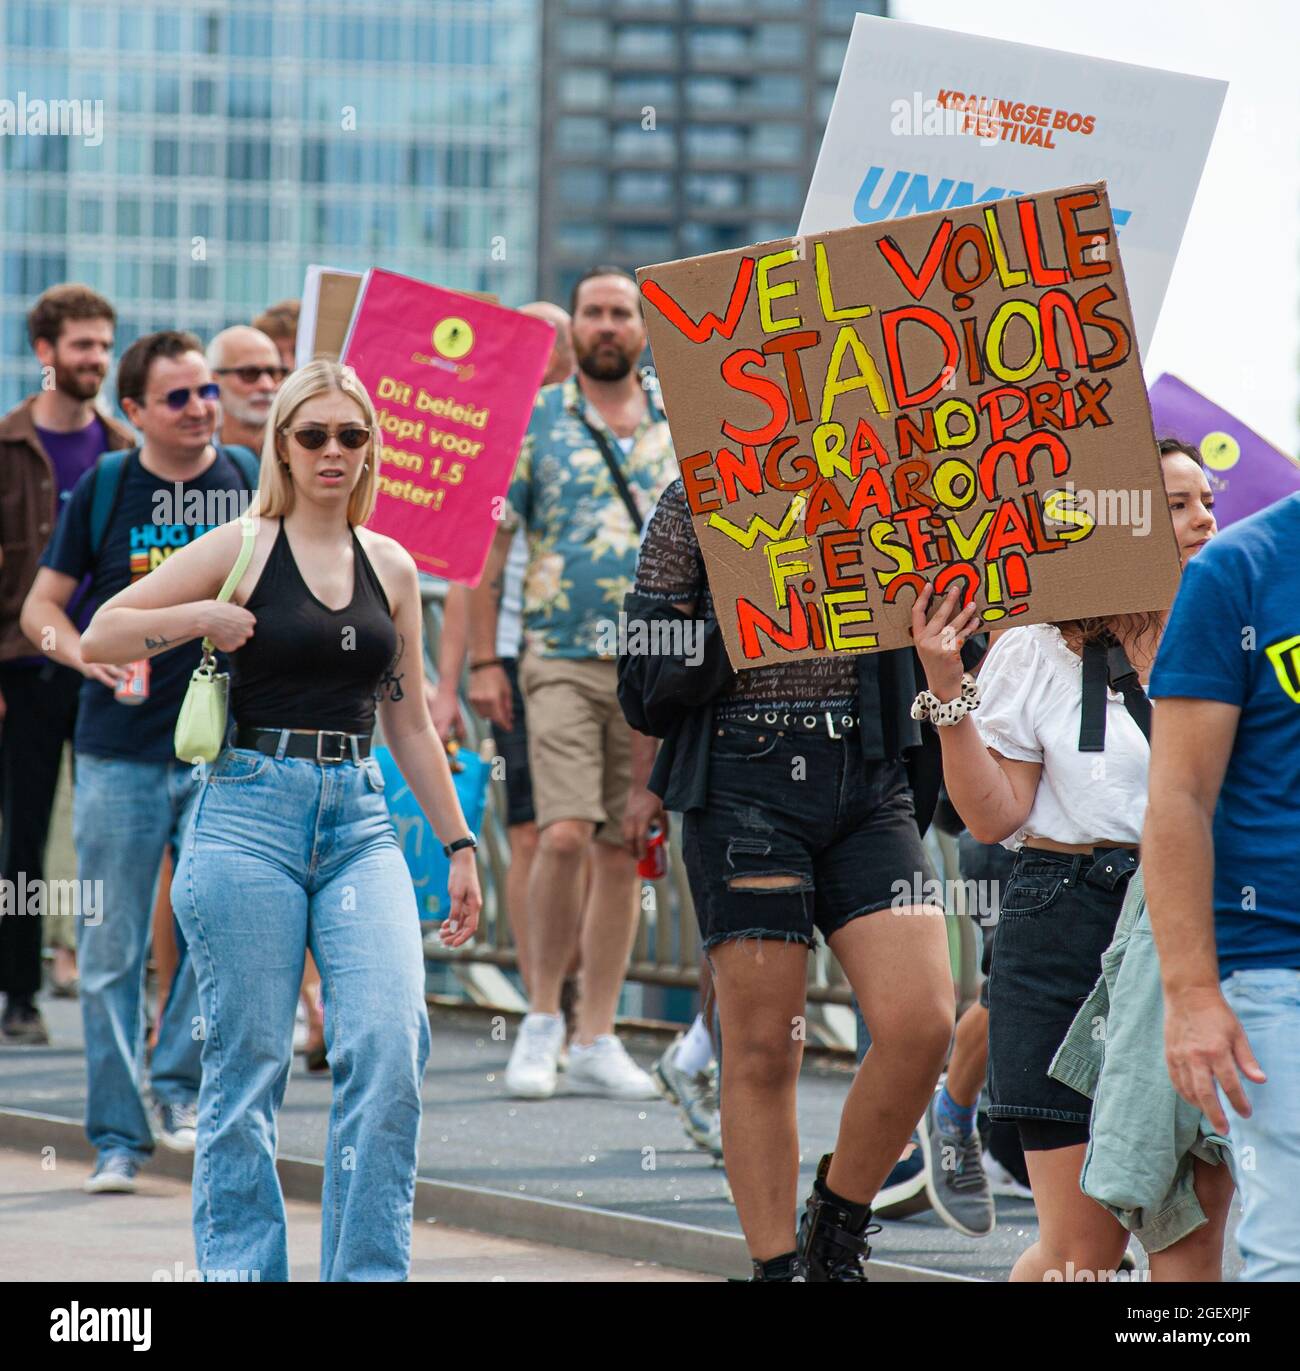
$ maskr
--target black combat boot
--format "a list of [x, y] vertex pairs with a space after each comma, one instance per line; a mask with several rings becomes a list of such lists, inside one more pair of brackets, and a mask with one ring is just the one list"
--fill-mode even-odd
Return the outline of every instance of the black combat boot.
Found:
[[810, 1282], [867, 1282], [862, 1268], [871, 1255], [866, 1237], [880, 1231], [880, 1225], [870, 1225], [872, 1211], [869, 1205], [855, 1204], [836, 1195], [825, 1184], [833, 1154], [826, 1154], [820, 1162], [812, 1192], [807, 1199], [798, 1234], [798, 1254], [806, 1268], [806, 1280]]

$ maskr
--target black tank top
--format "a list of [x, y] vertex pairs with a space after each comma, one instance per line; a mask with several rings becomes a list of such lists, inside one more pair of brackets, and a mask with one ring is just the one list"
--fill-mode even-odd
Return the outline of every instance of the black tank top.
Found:
[[351, 603], [339, 610], [329, 610], [310, 592], [297, 566], [281, 520], [270, 555], [246, 606], [258, 618], [252, 638], [231, 656], [231, 714], [239, 726], [304, 729], [364, 733], [373, 729], [377, 687], [394, 661], [399, 639], [385, 592], [353, 530], [354, 586]]

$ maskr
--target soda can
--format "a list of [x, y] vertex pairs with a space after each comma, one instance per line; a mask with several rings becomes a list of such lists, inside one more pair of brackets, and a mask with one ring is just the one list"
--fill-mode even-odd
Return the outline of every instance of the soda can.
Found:
[[639, 877], [645, 880], [661, 880], [668, 872], [668, 858], [665, 829], [657, 823], [651, 826], [648, 832], [645, 856], [638, 861], [637, 870]]
[[143, 703], [149, 697], [150, 662], [148, 658], [130, 663], [125, 669], [127, 674], [118, 682], [114, 692], [116, 700], [127, 705], [137, 705]]

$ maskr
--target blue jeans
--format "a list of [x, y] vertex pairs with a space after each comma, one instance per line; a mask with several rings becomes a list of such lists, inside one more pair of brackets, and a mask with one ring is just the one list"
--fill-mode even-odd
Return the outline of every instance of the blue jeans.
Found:
[[172, 899], [191, 946], [206, 1027], [193, 1188], [193, 1218], [198, 1267], [211, 1280], [216, 1272], [248, 1272], [244, 1279], [288, 1280], [285, 1210], [275, 1166], [276, 1120], [291, 1069], [293, 1022], [308, 947], [323, 977], [325, 1037], [334, 1088], [323, 1171], [321, 1280], [404, 1280], [408, 1274], [423, 1074], [430, 1046], [421, 936], [414, 889], [383, 799], [383, 777], [377, 760], [324, 764], [227, 747], [207, 775], [173, 883]]
[[[101, 1156], [122, 1152], [141, 1162], [154, 1151], [153, 1135], [141, 1091], [145, 1035], [144, 994], [146, 959], [160, 864], [168, 844], [178, 846], [198, 789], [189, 767], [178, 762], [142, 762], [76, 754], [73, 825], [80, 880], [103, 881], [102, 919], [96, 922], [77, 916], [77, 943], [87, 1076], [86, 1132]], [[160, 1103], [191, 1105], [200, 1093], [201, 1028], [194, 973], [183, 934], [177, 933], [179, 961], [169, 993], [150, 1069], [152, 1092]]]
[[1300, 1233], [1296, 1197], [1300, 1192], [1300, 969], [1243, 969], [1228, 976], [1221, 985], [1226, 999], [1243, 1026], [1252, 1049], [1268, 1079], [1260, 1085], [1240, 1077], [1253, 1112], [1249, 1118], [1238, 1117], [1224, 1100], [1230, 1122], [1236, 1177], [1242, 1194], [1243, 1214], [1236, 1236], [1245, 1262], [1243, 1279], [1258, 1281], [1300, 1281]]

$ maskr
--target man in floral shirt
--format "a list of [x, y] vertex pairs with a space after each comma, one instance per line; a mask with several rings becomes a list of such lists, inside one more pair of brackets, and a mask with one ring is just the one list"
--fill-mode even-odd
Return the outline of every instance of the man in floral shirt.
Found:
[[[524, 582], [524, 646], [519, 678], [528, 720], [529, 759], [540, 838], [531, 876], [528, 908], [530, 1013], [523, 1020], [505, 1077], [511, 1094], [541, 1099], [553, 1094], [564, 1035], [560, 990], [581, 936], [582, 991], [569, 1061], [570, 1084], [621, 1098], [651, 1098], [656, 1092], [649, 1076], [634, 1064], [611, 1032], [638, 916], [634, 847], [660, 809], [643, 784], [649, 765], [633, 767], [634, 746], [653, 754], [654, 740], [634, 739], [617, 702], [617, 626], [624, 595], [633, 585], [641, 529], [677, 472], [667, 424], [653, 377], [636, 372], [647, 340], [635, 280], [620, 268], [598, 267], [575, 285], [571, 314], [577, 376], [540, 392], [509, 493], [510, 508], [470, 610], [484, 641], [494, 632], [497, 598], [493, 586], [518, 522], [527, 530], [529, 560]], [[509, 683], [498, 662], [471, 661], [471, 671], [485, 673], [475, 687], [508, 699]], [[584, 863], [589, 853], [592, 865], [587, 918], [582, 920]]]

